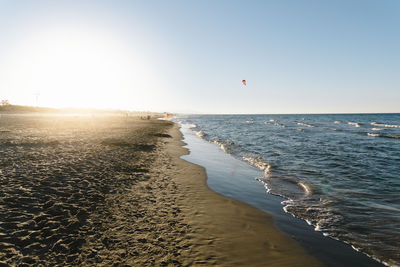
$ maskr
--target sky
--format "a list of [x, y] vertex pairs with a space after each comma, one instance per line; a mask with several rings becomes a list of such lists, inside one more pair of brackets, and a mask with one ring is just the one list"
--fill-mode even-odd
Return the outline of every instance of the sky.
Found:
[[[260, 0], [226, 0], [112, 1], [90, 0], [52, 1], [0, 0], [0, 100], [7, 99], [12, 104], [54, 107], [112, 108], [143, 111], [194, 113], [266, 114], [281, 113], [367, 113], [400, 112], [400, 0]], [[246, 87], [241, 83], [244, 78], [247, 82]]]

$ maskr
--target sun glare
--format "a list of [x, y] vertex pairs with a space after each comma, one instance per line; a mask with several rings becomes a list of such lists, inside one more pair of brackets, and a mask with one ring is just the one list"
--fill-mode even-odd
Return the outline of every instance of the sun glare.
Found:
[[58, 29], [38, 34], [32, 35], [30, 40], [25, 40], [20, 46], [16, 48], [8, 70], [11, 88], [22, 89], [27, 93], [26, 104], [53, 107], [79, 107], [102, 108], [129, 108], [129, 104], [126, 99], [135, 95], [141, 90], [147, 77], [152, 76], [149, 72], [150, 68], [146, 67], [147, 60], [140, 55], [134, 53], [135, 49], [127, 48], [126, 44], [114, 36], [94, 31], [62, 30]]

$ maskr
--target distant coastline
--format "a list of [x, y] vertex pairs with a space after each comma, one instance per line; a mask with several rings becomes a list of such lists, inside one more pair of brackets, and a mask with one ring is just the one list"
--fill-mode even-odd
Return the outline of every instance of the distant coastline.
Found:
[[68, 114], [72, 115], [76, 114], [97, 115], [104, 115], [143, 116], [161, 117], [169, 113], [162, 113], [143, 111], [133, 111], [113, 109], [105, 109], [83, 108], [58, 108], [42, 107], [34, 106], [14, 105], [8, 104], [10, 105], [0, 105], [0, 114], [46, 114]]

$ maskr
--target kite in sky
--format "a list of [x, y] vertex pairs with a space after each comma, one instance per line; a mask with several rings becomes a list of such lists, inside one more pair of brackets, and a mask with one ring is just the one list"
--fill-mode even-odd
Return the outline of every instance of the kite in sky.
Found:
[[247, 86], [246, 85], [246, 80], [242, 80], [243, 85]]

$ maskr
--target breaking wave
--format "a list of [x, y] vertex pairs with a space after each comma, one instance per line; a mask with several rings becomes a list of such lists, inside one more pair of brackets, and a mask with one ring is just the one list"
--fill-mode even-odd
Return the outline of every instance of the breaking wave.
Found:
[[268, 177], [271, 171], [272, 165], [266, 162], [265, 163], [261, 157], [242, 157], [243, 160], [249, 163], [253, 166], [258, 168], [264, 172], [264, 177]]
[[353, 126], [356, 127], [360, 127], [360, 124], [355, 122], [348, 122], [348, 124]]
[[196, 135], [200, 137], [200, 138], [204, 138], [206, 135], [207, 134], [203, 132], [205, 131], [199, 130], [201, 131], [195, 131]]
[[311, 128], [314, 127], [313, 125], [305, 123], [300, 122], [296, 124], [299, 125], [309, 127]]
[[376, 137], [389, 138], [396, 139], [400, 139], [400, 136], [392, 135], [387, 135], [372, 133], [367, 133], [368, 136], [372, 137]]
[[209, 141], [215, 144], [221, 148], [224, 152], [228, 153], [232, 153], [233, 148], [232, 147], [234, 146], [234, 142], [233, 141], [229, 141], [225, 142], [224, 141], [212, 140], [213, 141]]
[[400, 128], [400, 125], [390, 124], [384, 124], [375, 122], [371, 122], [373, 123], [369, 123], [373, 126], [383, 127], [390, 128]]

